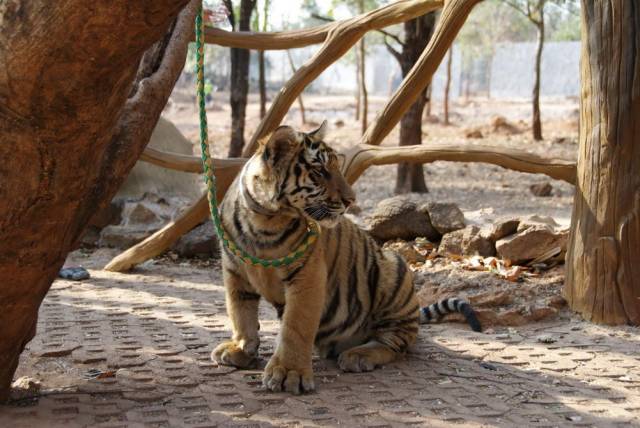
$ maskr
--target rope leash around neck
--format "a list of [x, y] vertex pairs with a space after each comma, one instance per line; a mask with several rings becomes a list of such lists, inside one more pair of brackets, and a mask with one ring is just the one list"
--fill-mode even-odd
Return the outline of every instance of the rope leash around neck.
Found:
[[200, 124], [200, 138], [205, 182], [207, 189], [207, 197], [209, 204], [211, 217], [217, 234], [221, 241], [223, 246], [245, 263], [267, 267], [276, 267], [289, 265], [302, 257], [317, 239], [318, 233], [316, 226], [312, 223], [308, 226], [307, 231], [302, 241], [294, 250], [284, 257], [273, 259], [264, 259], [251, 255], [237, 245], [225, 231], [221, 222], [216, 195], [216, 179], [214, 173], [214, 167], [209, 148], [207, 119], [205, 106], [204, 85], [204, 44], [203, 40], [204, 28], [203, 11], [201, 7], [196, 17], [195, 32], [196, 50], [197, 96], [198, 100]]

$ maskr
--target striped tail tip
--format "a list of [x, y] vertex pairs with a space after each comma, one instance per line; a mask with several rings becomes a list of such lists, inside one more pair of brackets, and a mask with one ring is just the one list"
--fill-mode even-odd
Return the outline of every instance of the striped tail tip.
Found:
[[480, 332], [483, 330], [480, 322], [477, 317], [476, 313], [468, 302], [462, 299], [456, 298], [448, 298], [424, 307], [420, 311], [420, 323], [427, 323], [438, 320], [448, 314], [456, 312], [463, 314], [467, 322], [473, 331]]

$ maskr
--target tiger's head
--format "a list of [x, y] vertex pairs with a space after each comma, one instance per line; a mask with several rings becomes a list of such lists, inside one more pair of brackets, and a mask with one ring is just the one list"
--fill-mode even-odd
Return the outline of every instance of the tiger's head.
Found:
[[251, 198], [264, 208], [272, 213], [286, 211], [294, 212], [306, 218], [317, 222], [326, 228], [335, 226], [348, 207], [355, 201], [355, 194], [341, 172], [336, 152], [323, 141], [326, 129], [326, 120], [317, 130], [307, 133], [299, 132], [288, 126], [280, 126], [266, 139], [262, 141], [258, 149], [247, 165], [243, 174], [243, 183]]

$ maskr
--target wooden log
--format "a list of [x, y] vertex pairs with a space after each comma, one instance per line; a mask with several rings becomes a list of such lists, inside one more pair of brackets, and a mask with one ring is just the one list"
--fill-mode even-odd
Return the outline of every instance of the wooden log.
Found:
[[260, 123], [243, 153], [244, 158], [251, 156], [257, 147], [258, 141], [277, 128], [301, 92], [327, 68], [341, 57], [369, 30], [379, 28], [398, 23], [417, 17], [441, 7], [444, 1], [439, 0], [402, 0], [350, 19], [333, 23], [321, 49], [299, 69], [283, 87], [278, 94], [271, 105], [265, 117]]
[[[197, 156], [193, 156], [163, 151], [147, 147], [142, 154], [139, 160], [169, 169], [185, 172], [198, 173], [202, 173], [203, 171], [201, 158]], [[237, 165], [241, 166], [246, 162], [246, 158], [238, 158], [216, 159], [214, 157], [213, 162], [215, 170], [224, 170], [227, 168], [235, 168]]]
[[431, 81], [434, 74], [473, 7], [482, 0], [449, 0], [445, 4], [432, 37], [424, 52], [381, 112], [368, 128], [361, 140], [362, 144], [379, 145], [398, 123], [403, 115], [422, 93]]
[[537, 155], [520, 150], [495, 146], [481, 145], [465, 143], [455, 145], [430, 143], [426, 145], [422, 145], [395, 147], [384, 147], [361, 144], [347, 150], [341, 157], [345, 176], [350, 183], [354, 183], [369, 166], [376, 165], [396, 164], [402, 162], [421, 164], [437, 161], [472, 162], [479, 162], [497, 165], [505, 168], [522, 172], [544, 174], [552, 178], [562, 180], [571, 184], [575, 183], [576, 165], [574, 161], [557, 158], [544, 158]]
[[582, 79], [579, 154], [577, 168], [577, 180], [572, 221], [572, 228], [566, 263], [567, 274], [564, 293], [570, 307], [591, 321], [608, 324], [640, 324], [640, 91], [638, 85], [640, 81], [640, 10], [635, 2], [626, 1], [583, 0], [581, 75]]
[[[123, 252], [110, 261], [104, 268], [109, 271], [121, 272], [129, 270], [138, 264], [163, 253], [169, 248], [183, 235], [207, 219], [209, 215], [209, 205], [205, 194], [179, 217], [146, 239]], [[221, 202], [228, 188], [246, 161], [245, 159], [226, 159], [224, 160], [213, 160], [216, 165], [217, 197], [218, 202]]]

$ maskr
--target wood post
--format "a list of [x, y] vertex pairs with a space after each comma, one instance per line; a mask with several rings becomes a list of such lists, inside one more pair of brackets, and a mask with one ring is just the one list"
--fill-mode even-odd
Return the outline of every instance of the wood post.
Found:
[[570, 307], [594, 322], [610, 324], [640, 324], [640, 90], [638, 84], [640, 80], [640, 9], [631, 1], [582, 0], [582, 52], [581, 67], [582, 89], [580, 125], [580, 139], [576, 191], [572, 221], [572, 230], [566, 263], [567, 272], [565, 295]]

